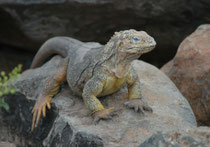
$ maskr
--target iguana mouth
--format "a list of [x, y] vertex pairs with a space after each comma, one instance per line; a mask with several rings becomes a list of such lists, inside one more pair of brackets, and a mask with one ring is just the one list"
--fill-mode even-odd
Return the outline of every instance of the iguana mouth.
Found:
[[151, 49], [155, 48], [155, 44], [154, 46], [144, 47], [140, 49], [143, 50]]
[[156, 46], [152, 46], [148, 47], [142, 48], [139, 50], [139, 53], [146, 53], [154, 49], [155, 47]]
[[154, 46], [148, 46], [150, 47], [145, 47], [141, 48], [137, 47], [128, 48], [126, 51], [127, 53], [132, 54], [141, 54], [146, 53], [154, 49], [156, 47]]

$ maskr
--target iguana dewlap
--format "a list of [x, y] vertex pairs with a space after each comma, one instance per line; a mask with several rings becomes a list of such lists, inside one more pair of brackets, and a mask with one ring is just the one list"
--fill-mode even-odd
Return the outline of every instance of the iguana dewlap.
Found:
[[117, 91], [127, 82], [129, 99], [125, 104], [127, 107], [143, 113], [144, 110], [149, 111], [153, 111], [144, 101], [141, 95], [140, 84], [136, 71], [132, 68], [131, 63], [133, 60], [138, 59], [141, 55], [150, 51], [154, 48], [156, 44], [155, 40], [144, 31], [126, 30], [114, 34], [107, 44], [103, 46], [97, 43], [96, 42], [94, 47], [93, 44], [85, 43], [66, 37], [57, 37], [50, 39], [43, 44], [34, 58], [31, 68], [36, 68], [50, 56], [54, 54], [59, 54], [64, 58], [64, 62], [58, 67], [57, 71], [53, 73], [53, 76], [47, 78], [45, 82], [44, 87], [39, 95], [32, 111], [33, 115], [32, 131], [35, 126], [39, 122], [41, 115], [46, 116], [46, 107], [51, 108], [50, 102], [52, 98], [59, 90], [61, 83], [67, 81], [70, 88], [74, 93], [82, 97], [85, 104], [96, 122], [102, 119], [109, 119], [115, 112], [114, 108], [105, 109], [97, 97], [108, 95]]

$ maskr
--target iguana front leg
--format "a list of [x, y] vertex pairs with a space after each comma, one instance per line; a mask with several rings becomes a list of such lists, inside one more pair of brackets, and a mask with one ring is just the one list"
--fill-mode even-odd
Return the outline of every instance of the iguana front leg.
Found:
[[130, 71], [128, 74], [127, 79], [128, 89], [128, 93], [129, 101], [125, 102], [124, 105], [128, 108], [133, 109], [137, 112], [139, 112], [143, 114], [144, 116], [144, 111], [147, 111], [152, 112], [152, 108], [148, 106], [148, 105], [144, 99], [141, 94], [140, 84], [138, 76], [136, 72], [132, 67]]
[[103, 90], [103, 89], [105, 82], [105, 76], [101, 75], [95, 75], [85, 84], [82, 95], [84, 102], [87, 108], [88, 108], [94, 119], [95, 124], [96, 123], [102, 119], [104, 120], [109, 119], [114, 115], [116, 114], [116, 112], [113, 108], [105, 109], [103, 105], [101, 103], [97, 98], [98, 94], [99, 96]]
[[37, 126], [40, 119], [42, 113], [44, 118], [46, 115], [46, 106], [49, 110], [51, 107], [50, 103], [53, 96], [56, 95], [60, 88], [61, 83], [65, 81], [66, 81], [67, 64], [67, 60], [63, 60], [65, 61], [57, 68], [56, 67], [56, 71], [52, 71], [54, 72], [53, 75], [49, 76], [44, 82], [43, 88], [42, 89], [37, 99], [32, 111], [33, 115], [32, 126], [32, 131], [33, 131], [36, 124]]

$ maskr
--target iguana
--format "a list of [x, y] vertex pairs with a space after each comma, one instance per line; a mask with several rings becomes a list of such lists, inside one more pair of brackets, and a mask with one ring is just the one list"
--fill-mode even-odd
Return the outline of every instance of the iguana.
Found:
[[85, 43], [66, 37], [55, 37], [45, 42], [38, 51], [32, 63], [31, 68], [36, 68], [48, 58], [54, 54], [57, 54], [63, 57], [64, 61], [53, 74], [54, 76], [46, 79], [44, 86], [37, 99], [32, 111], [33, 114], [32, 129], [37, 125], [40, 119], [41, 115], [46, 116], [46, 106], [49, 110], [51, 107], [50, 103], [53, 96], [56, 95], [59, 90], [61, 84], [66, 81], [73, 92], [83, 98], [84, 103], [92, 115], [95, 122], [111, 118], [116, 112], [114, 108], [105, 108], [98, 99], [97, 97], [105, 96], [118, 91], [126, 82], [128, 86], [128, 94], [129, 100], [124, 105], [128, 108], [134, 109], [137, 112], [152, 111], [152, 108], [148, 106], [142, 97], [140, 88], [140, 84], [138, 76], [131, 64], [132, 60], [138, 59], [141, 55], [150, 51], [156, 46], [155, 40], [144, 31], [137, 31], [132, 29], [130, 30], [116, 32], [106, 45], [103, 46], [96, 43]]

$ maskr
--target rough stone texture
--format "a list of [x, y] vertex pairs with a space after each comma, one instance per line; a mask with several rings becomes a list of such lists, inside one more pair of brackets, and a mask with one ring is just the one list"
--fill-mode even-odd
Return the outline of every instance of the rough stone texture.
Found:
[[199, 125], [206, 125], [210, 126], [210, 25], [201, 25], [198, 29], [184, 40], [179, 47], [178, 51], [174, 59], [162, 67], [162, 71], [164, 71], [176, 85], [182, 93], [188, 100], [191, 105], [197, 119]]
[[117, 147], [137, 146], [150, 136], [157, 131], [165, 130], [166, 131], [179, 130], [196, 127], [196, 122], [192, 111], [188, 103], [168, 77], [155, 67], [142, 61], [135, 61], [133, 64], [141, 79], [142, 87], [142, 93], [145, 98], [153, 109], [154, 113], [148, 113], [144, 116], [141, 115], [123, 107], [123, 102], [127, 101], [127, 89], [126, 87], [118, 92], [109, 96], [101, 98], [101, 100], [105, 107], [111, 107], [120, 108], [119, 116], [115, 116], [111, 121], [101, 121], [96, 125], [93, 124], [93, 120], [90, 116], [81, 98], [73, 95], [67, 84], [63, 85], [60, 92], [53, 98], [53, 109], [47, 112], [47, 117], [41, 120], [34, 132], [30, 132], [32, 117], [31, 111], [34, 103], [34, 100], [38, 94], [45, 78], [51, 74], [50, 71], [56, 70], [54, 64], [58, 64], [64, 60], [60, 56], [55, 56], [47, 63], [40, 68], [25, 71], [20, 79], [14, 83], [24, 95], [19, 94], [5, 98], [11, 107], [11, 112], [4, 115], [4, 122], [14, 127], [14, 131], [25, 139], [24, 145], [30, 144], [30, 146], [61, 146], [70, 145], [74, 147], [78, 146], [93, 147], [100, 147], [104, 146]]
[[200, 128], [195, 128], [184, 131], [179, 131], [163, 132], [159, 132], [155, 133], [140, 145], [138, 146], [141, 147], [181, 147], [209, 147], [210, 145], [210, 128], [208, 127], [198, 127]]
[[[14, 133], [14, 125], [12, 126], [11, 124], [11, 126], [7, 124], [5, 120], [6, 120], [2, 111], [0, 111], [0, 147], [16, 147], [17, 144], [21, 144], [21, 137]], [[12, 121], [15, 122], [15, 121], [16, 120]], [[23, 142], [23, 139], [22, 140]]]
[[0, 0], [0, 42], [6, 44], [32, 50], [37, 50], [44, 41], [54, 36], [69, 36], [84, 41], [95, 41], [105, 43], [112, 36], [114, 31], [129, 29], [131, 28], [139, 30], [144, 30], [154, 37], [158, 45], [154, 51], [142, 57], [155, 64], [160, 62], [164, 63], [173, 57], [180, 42], [200, 24], [210, 22], [210, 15], [209, 11], [210, 7], [208, 0], [158, 0], [109, 0], [32, 0]]
[[[25, 96], [19, 93], [18, 93], [14, 95], [10, 95], [6, 97], [6, 101], [9, 105], [10, 107], [10, 111], [3, 114], [3, 122], [5, 126], [6, 124], [7, 133], [10, 138], [9, 139], [10, 142], [14, 142], [17, 145], [22, 147], [29, 146], [39, 147], [42, 146], [42, 140], [46, 138], [52, 126], [54, 120], [57, 115], [56, 109], [54, 106], [52, 110], [48, 112], [48, 117], [47, 119], [43, 119], [41, 125], [36, 131], [32, 132], [31, 131], [31, 122], [32, 118], [31, 113], [34, 103], [32, 100], [28, 100]], [[9, 130], [11, 131], [9, 133], [8, 129]], [[7, 142], [8, 138], [6, 138]]]
[[8, 142], [0, 142], [0, 147], [16, 147], [16, 145]]

